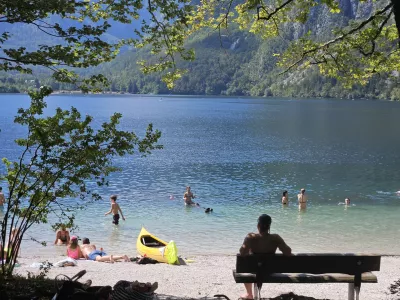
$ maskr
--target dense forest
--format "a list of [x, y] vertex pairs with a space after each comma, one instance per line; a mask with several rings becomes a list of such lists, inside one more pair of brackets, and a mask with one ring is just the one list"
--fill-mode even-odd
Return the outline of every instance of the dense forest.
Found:
[[[345, 88], [341, 82], [335, 79], [321, 76], [317, 68], [310, 68], [304, 71], [287, 72], [277, 67], [276, 53], [281, 53], [287, 48], [290, 41], [308, 33], [312, 28], [316, 39], [329, 36], [335, 27], [345, 25], [355, 19], [366, 16], [371, 10], [371, 5], [359, 4], [358, 1], [341, 0], [341, 13], [334, 15], [320, 7], [313, 11], [311, 17], [306, 24], [297, 24], [283, 29], [280, 37], [266, 41], [250, 33], [238, 30], [233, 23], [228, 30], [205, 32], [199, 32], [188, 40], [187, 47], [195, 49], [196, 61], [178, 61], [178, 67], [188, 70], [170, 91], [161, 80], [161, 74], [144, 75], [137, 64], [138, 60], [144, 59], [151, 60], [148, 49], [126, 49], [112, 62], [80, 71], [82, 75], [103, 74], [109, 79], [110, 85], [104, 88], [105, 92], [144, 94], [224, 95], [240, 96], [285, 97], [363, 98], [400, 100], [400, 85], [397, 73], [377, 75], [365, 86], [355, 85]], [[56, 83], [45, 70], [38, 70], [32, 75], [10, 74], [0, 74], [0, 92], [24, 92], [28, 89], [42, 85], [50, 85], [55, 91], [77, 89], [74, 85]], [[106, 36], [109, 39], [119, 39], [118, 32], [126, 36], [127, 27], [118, 30], [114, 28], [113, 35]], [[19, 29], [13, 33], [16, 37], [26, 35], [27, 31]], [[41, 35], [37, 32], [28, 31], [29, 35]]]

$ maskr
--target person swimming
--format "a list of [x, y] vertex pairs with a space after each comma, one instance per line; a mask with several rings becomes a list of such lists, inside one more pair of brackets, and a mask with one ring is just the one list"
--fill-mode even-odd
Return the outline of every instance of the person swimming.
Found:
[[345, 200], [345, 205], [348, 205], [346, 206], [350, 205], [350, 200], [351, 199], [347, 198]]

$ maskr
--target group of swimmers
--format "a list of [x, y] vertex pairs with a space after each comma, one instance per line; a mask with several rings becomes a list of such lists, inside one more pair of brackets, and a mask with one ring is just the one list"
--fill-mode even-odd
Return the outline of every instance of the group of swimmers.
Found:
[[[185, 192], [183, 196], [184, 204], [188, 206], [200, 206], [199, 203], [194, 202], [193, 199], [196, 198], [196, 197], [191, 190], [191, 186], [187, 186]], [[305, 209], [306, 207], [308, 198], [306, 194], [306, 189], [302, 188], [297, 196], [298, 200], [299, 209]], [[281, 201], [283, 205], [287, 205], [289, 204], [289, 200], [288, 191], [284, 190]], [[350, 199], [346, 198], [344, 203], [346, 206], [350, 205]], [[207, 207], [206, 212], [210, 212], [213, 210]], [[173, 200], [173, 196], [170, 196], [170, 199]]]
[[[299, 208], [302, 209], [306, 208], [306, 206], [308, 198], [306, 194], [305, 195], [306, 190], [303, 188], [299, 191], [301, 192], [297, 195]], [[288, 205], [289, 203], [288, 191], [285, 190], [283, 193], [282, 199], [281, 200], [283, 205]]]
[[[307, 202], [308, 198], [306, 194], [305, 195], [306, 191], [304, 188], [302, 188], [297, 196], [298, 200], [299, 209], [305, 209], [306, 207]], [[285, 190], [283, 193], [281, 201], [283, 205], [288, 205], [289, 203], [288, 191]], [[345, 198], [345, 200], [344, 204], [347, 206], [349, 206], [351, 201], [350, 202], [350, 198]]]

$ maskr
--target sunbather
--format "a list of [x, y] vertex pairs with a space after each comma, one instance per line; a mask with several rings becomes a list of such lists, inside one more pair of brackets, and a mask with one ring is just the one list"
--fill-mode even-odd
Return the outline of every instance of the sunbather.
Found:
[[[249, 233], [246, 237], [239, 251], [240, 255], [259, 254], [274, 254], [278, 248], [284, 255], [291, 256], [291, 249], [278, 234], [270, 234], [270, 228], [272, 220], [270, 216], [263, 214], [258, 219], [258, 224], [257, 226], [259, 233]], [[253, 299], [252, 284], [250, 283], [245, 283], [246, 294], [241, 296], [241, 298], [246, 299]]]
[[102, 250], [97, 250], [95, 245], [94, 244], [90, 244], [90, 242], [88, 238], [84, 238], [82, 242], [81, 250], [84, 258], [95, 261], [102, 262], [109, 262], [114, 263], [115, 261], [122, 260], [122, 259], [127, 262], [131, 261], [130, 260], [127, 255], [118, 256], [112, 255], [108, 255], [104, 252]]
[[71, 236], [69, 245], [67, 247], [67, 256], [71, 258], [76, 259], [83, 258], [83, 255], [81, 250], [78, 244], [78, 238], [75, 236]]

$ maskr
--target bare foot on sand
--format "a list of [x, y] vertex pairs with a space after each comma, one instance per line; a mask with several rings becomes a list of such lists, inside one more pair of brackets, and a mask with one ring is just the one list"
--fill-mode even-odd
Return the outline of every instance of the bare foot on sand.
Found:
[[124, 255], [123, 258], [125, 262], [130, 262], [130, 260], [128, 256], [126, 255]]
[[110, 263], [114, 263], [115, 262], [113, 256], [114, 255], [110, 255]]
[[240, 296], [240, 300], [241, 299], [253, 300], [253, 295], [245, 294], [244, 294]]

